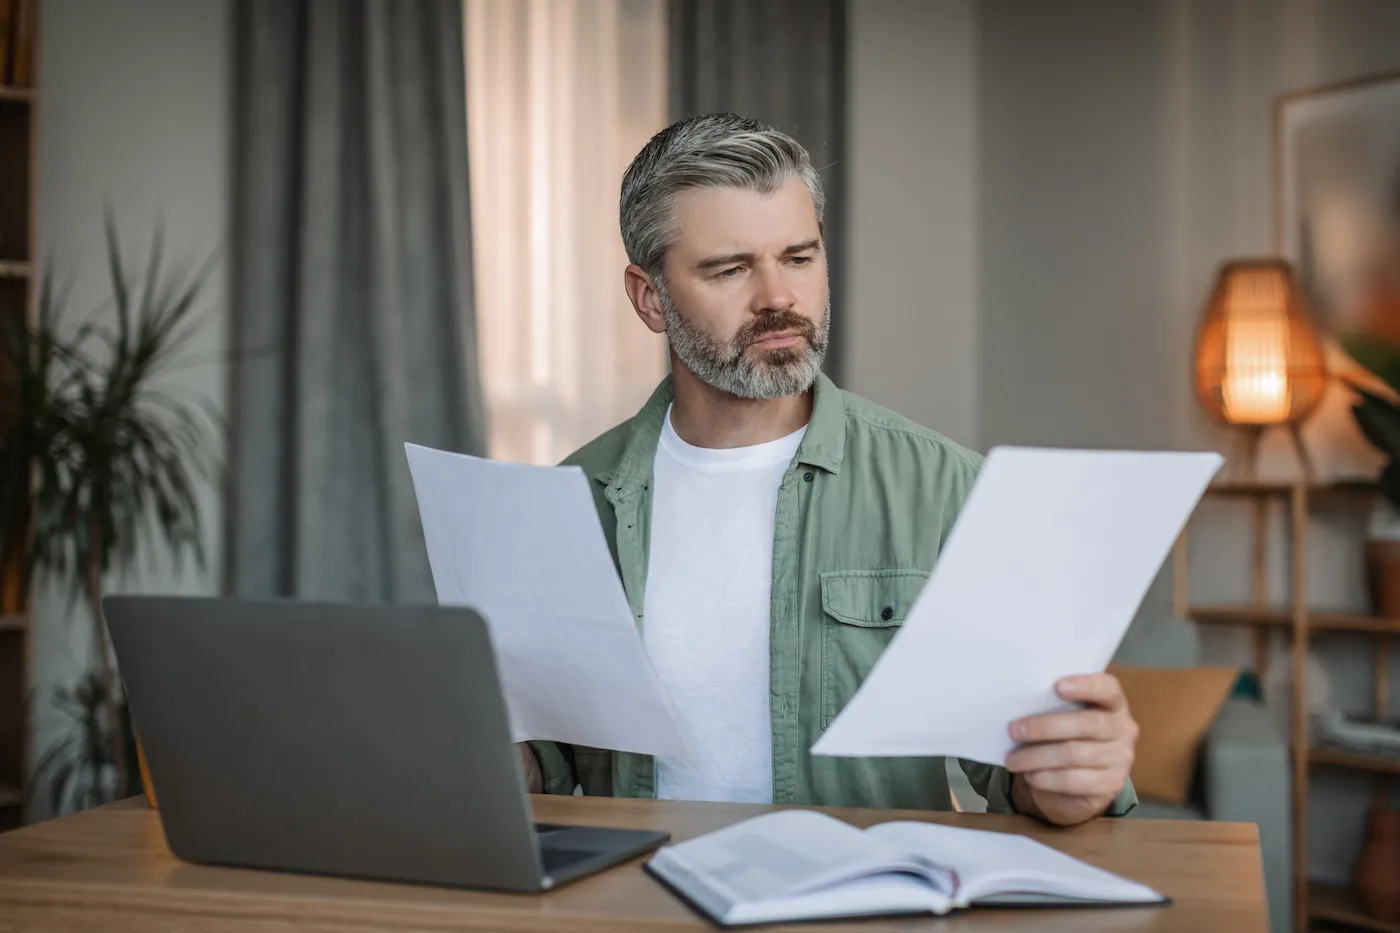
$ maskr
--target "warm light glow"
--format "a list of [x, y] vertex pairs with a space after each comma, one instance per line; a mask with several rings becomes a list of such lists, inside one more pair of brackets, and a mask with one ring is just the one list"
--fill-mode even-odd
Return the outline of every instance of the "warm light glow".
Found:
[[1221, 386], [1224, 414], [1229, 421], [1240, 424], [1276, 424], [1287, 420], [1291, 406], [1288, 366], [1289, 355], [1288, 288], [1282, 276], [1271, 269], [1239, 270], [1229, 280], [1225, 297], [1225, 369]]

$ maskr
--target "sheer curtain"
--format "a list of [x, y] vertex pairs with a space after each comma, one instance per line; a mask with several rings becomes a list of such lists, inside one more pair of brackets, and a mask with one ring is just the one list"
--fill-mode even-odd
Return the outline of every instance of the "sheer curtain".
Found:
[[667, 123], [666, 0], [464, 0], [467, 106], [480, 362], [489, 422], [489, 450], [494, 459], [553, 464], [586, 441], [634, 413], [666, 370], [665, 342], [638, 321], [623, 290], [624, 254], [616, 216], [620, 180], [631, 157]]

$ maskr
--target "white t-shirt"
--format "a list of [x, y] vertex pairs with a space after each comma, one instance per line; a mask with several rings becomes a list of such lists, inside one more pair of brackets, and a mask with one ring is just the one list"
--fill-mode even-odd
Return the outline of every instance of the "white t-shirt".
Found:
[[714, 449], [691, 446], [674, 433], [669, 409], [655, 455], [648, 569], [643, 611], [643, 640], [661, 682], [671, 698], [694, 758], [686, 761], [659, 758], [656, 762], [656, 791], [658, 798], [769, 803], [772, 799], [769, 650], [771, 577], [775, 513], [779, 486], [805, 432], [805, 428], [777, 440], [743, 448]]

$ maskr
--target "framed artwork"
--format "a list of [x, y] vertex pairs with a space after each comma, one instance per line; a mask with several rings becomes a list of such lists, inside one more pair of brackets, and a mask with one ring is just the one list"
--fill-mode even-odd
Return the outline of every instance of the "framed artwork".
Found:
[[1389, 334], [1400, 343], [1400, 71], [1283, 95], [1275, 105], [1275, 249], [1295, 264], [1301, 285], [1310, 300], [1312, 314], [1323, 331], [1333, 335], [1358, 329]]

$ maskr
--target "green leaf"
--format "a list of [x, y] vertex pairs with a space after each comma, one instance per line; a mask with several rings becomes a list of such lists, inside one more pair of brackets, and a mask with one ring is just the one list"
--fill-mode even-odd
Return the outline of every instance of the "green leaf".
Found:
[[1357, 389], [1360, 400], [1354, 405], [1352, 410], [1358, 426], [1366, 438], [1382, 453], [1391, 458], [1400, 457], [1400, 407], [1372, 393]]
[[1384, 338], [1364, 333], [1354, 333], [1340, 337], [1339, 341], [1343, 349], [1361, 366], [1383, 381], [1393, 390], [1400, 394], [1400, 346]]

